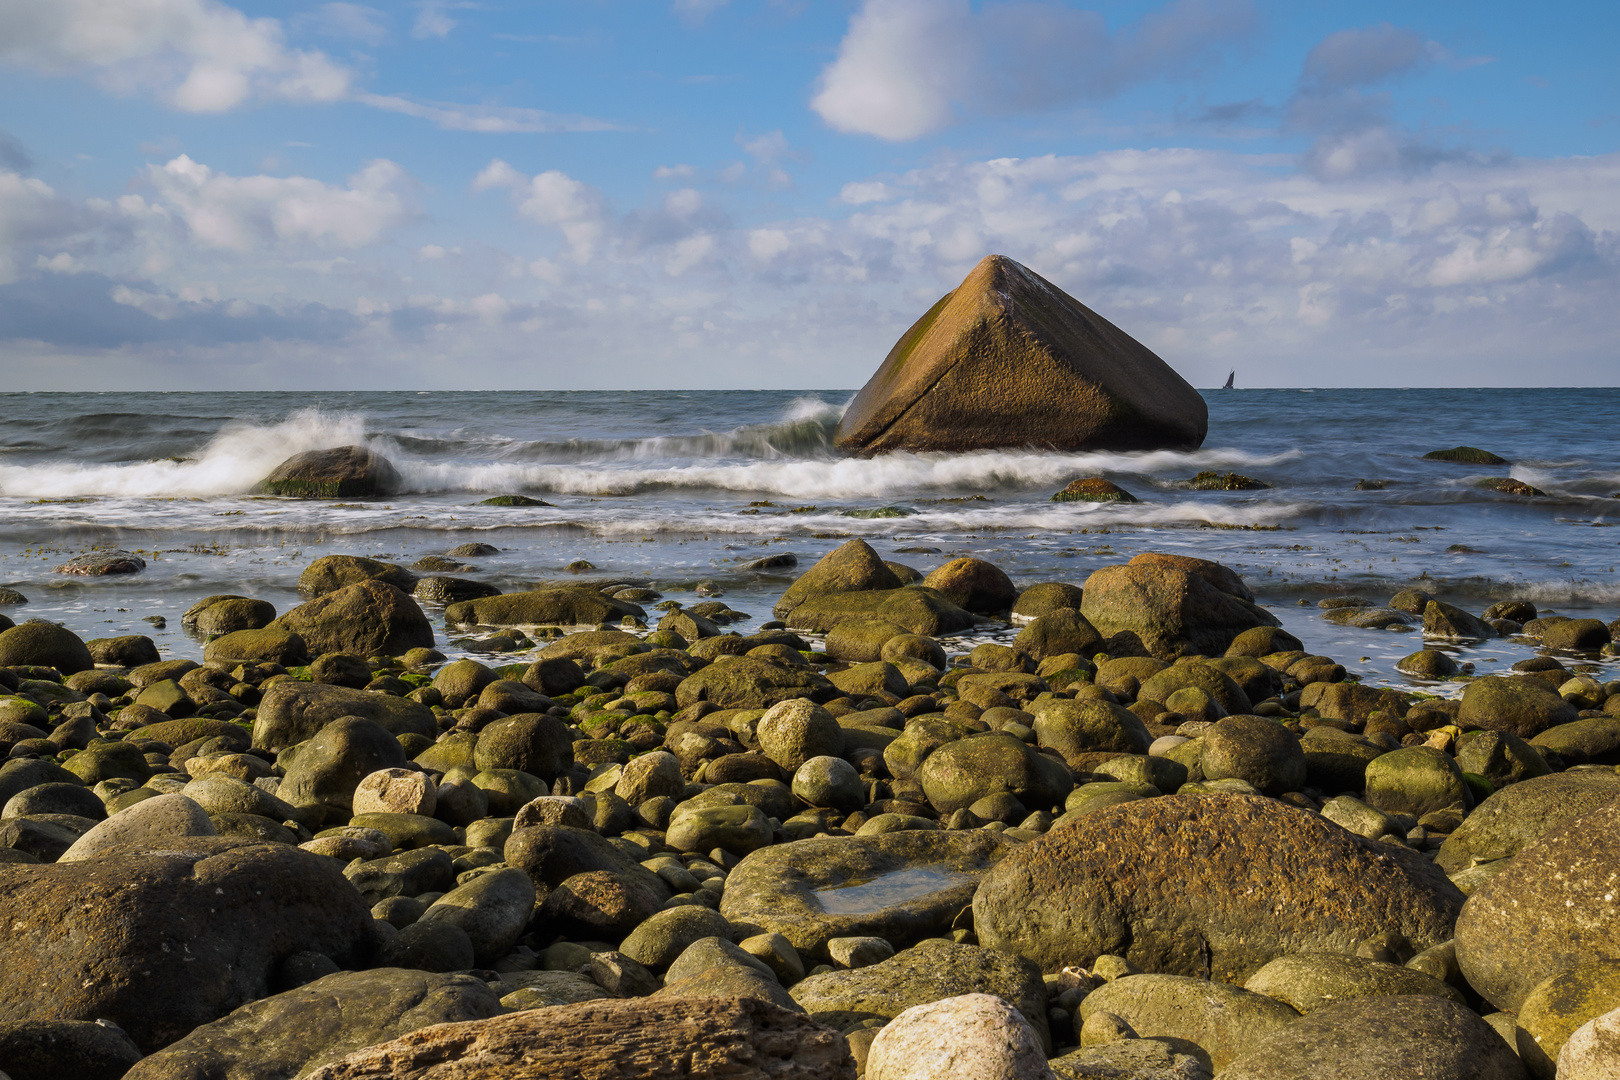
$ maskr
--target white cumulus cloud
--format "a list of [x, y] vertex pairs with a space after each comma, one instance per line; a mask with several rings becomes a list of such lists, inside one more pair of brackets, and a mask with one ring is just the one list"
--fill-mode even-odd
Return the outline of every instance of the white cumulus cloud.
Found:
[[288, 48], [278, 19], [254, 18], [214, 0], [0, 0], [0, 61], [48, 74], [91, 73], [103, 86], [118, 92], [154, 91], [173, 107], [192, 112], [221, 112], [258, 97], [310, 102], [340, 100], [349, 94], [351, 73], [319, 52]]
[[575, 260], [583, 264], [591, 260], [606, 231], [607, 215], [601, 195], [596, 189], [557, 170], [544, 171], [531, 177], [525, 176], [500, 159], [494, 159], [474, 179], [472, 189], [476, 192], [499, 188], [509, 189], [517, 202], [518, 213], [533, 222], [558, 228], [567, 242]]
[[1132, 83], [1196, 71], [1221, 45], [1252, 33], [1257, 20], [1250, 0], [1176, 0], [1112, 34], [1101, 13], [1074, 9], [1051, 0], [995, 4], [976, 11], [967, 0], [866, 0], [853, 17], [836, 59], [822, 74], [811, 107], [834, 129], [897, 141], [913, 139], [944, 128], [965, 114], [1002, 114], [1036, 110], [1107, 98]]
[[[182, 155], [161, 166], [148, 166], [146, 177], [154, 190], [153, 208], [167, 211], [184, 224], [192, 240], [202, 247], [244, 252], [275, 244], [308, 244], [325, 248], [356, 248], [379, 242], [390, 229], [407, 221], [414, 212], [401, 188], [407, 176], [399, 165], [384, 159], [368, 163], [341, 187], [308, 177], [230, 176]], [[139, 213], [146, 207], [126, 202], [126, 209]]]

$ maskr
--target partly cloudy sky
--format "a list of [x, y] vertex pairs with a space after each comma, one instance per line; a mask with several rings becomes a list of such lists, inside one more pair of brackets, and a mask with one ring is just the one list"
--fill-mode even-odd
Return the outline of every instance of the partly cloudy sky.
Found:
[[1613, 385], [1620, 362], [1620, 9], [1608, 4], [1420, 4], [1315, 0], [436, 0], [319, 3], [206, 0], [0, 0], [0, 389], [857, 387], [905, 328], [986, 254], [1003, 253], [1030, 266], [1153, 348], [1197, 386], [1217, 385], [1233, 367], [1244, 386]]

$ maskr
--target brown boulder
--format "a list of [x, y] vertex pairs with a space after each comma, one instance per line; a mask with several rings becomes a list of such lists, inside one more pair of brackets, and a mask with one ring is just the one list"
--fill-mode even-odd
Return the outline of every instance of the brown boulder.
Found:
[[892, 450], [951, 451], [1032, 445], [1062, 449], [1141, 449], [1198, 447], [1207, 433], [1207, 407], [1200, 394], [1150, 350], [1029, 269], [1004, 256], [992, 255], [982, 261], [955, 290], [945, 296], [907, 331], [848, 408], [835, 436], [840, 450], [868, 455]]
[[373, 946], [375, 931], [367, 904], [342, 875], [339, 863], [289, 846], [222, 837], [185, 837], [161, 852], [119, 855], [49, 866], [0, 865], [0, 1023], [27, 1020], [112, 1020], [149, 1053], [244, 1004], [265, 996], [279, 962], [297, 952], [319, 952], [344, 965], [362, 961]]
[[544, 1076], [580, 1080], [854, 1080], [857, 1072], [844, 1036], [797, 1013], [754, 998], [672, 997], [657, 999], [600, 1000], [524, 1011], [487, 1020], [433, 1026], [358, 1052], [309, 1074], [307, 1080], [396, 1080], [431, 1076], [436, 1080], [535, 1080]]
[[925, 587], [936, 590], [953, 603], [967, 611], [979, 614], [998, 614], [1007, 612], [1019, 595], [1012, 582], [1001, 569], [984, 560], [965, 557], [952, 560], [927, 575], [921, 583]]
[[1281, 625], [1275, 616], [1238, 595], [1212, 583], [1205, 569], [1184, 567], [1163, 559], [1146, 562], [1141, 555], [1128, 564], [1104, 567], [1094, 572], [1083, 585], [1082, 613], [1102, 636], [1133, 635], [1148, 653], [1164, 660], [1185, 654], [1222, 655], [1240, 633], [1255, 627]]

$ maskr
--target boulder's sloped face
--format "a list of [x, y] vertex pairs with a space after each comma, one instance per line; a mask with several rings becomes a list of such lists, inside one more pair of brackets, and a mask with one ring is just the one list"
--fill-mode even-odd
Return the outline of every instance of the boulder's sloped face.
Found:
[[354, 716], [375, 721], [395, 736], [412, 731], [430, 738], [437, 734], [437, 722], [430, 708], [408, 699], [332, 685], [289, 680], [273, 684], [260, 703], [253, 731], [254, 745], [262, 749], [278, 751], [312, 737], [324, 727], [341, 717]]
[[1389, 933], [1399, 934], [1418, 950], [1447, 941], [1464, 897], [1434, 865], [1415, 853], [1362, 839], [1314, 813], [1250, 795], [1186, 795], [1142, 800], [1096, 811], [1017, 849], [987, 874], [974, 899], [975, 928], [982, 945], [1017, 952], [1051, 972], [1070, 965], [1088, 966], [1101, 954], [1122, 954], [1146, 971], [1240, 982], [1277, 956], [1306, 951], [1354, 953], [1361, 942]]
[[1574, 819], [1566, 820], [1521, 849], [1508, 866], [1470, 896], [1458, 919], [1456, 933], [1458, 964], [1471, 986], [1498, 1008], [1516, 1014], [1534, 988], [1547, 978], [1583, 964], [1620, 958], [1620, 804], [1612, 803]]
[[255, 488], [258, 493], [299, 498], [341, 498], [374, 497], [392, 494], [404, 488], [403, 479], [390, 461], [362, 446], [346, 446], [337, 448], [301, 453], [283, 461]]
[[1199, 393], [1150, 350], [1034, 272], [1005, 256], [993, 255], [982, 260], [957, 289], [944, 297], [908, 330], [849, 407], [837, 430], [836, 443], [844, 451], [867, 454], [896, 450], [951, 451], [1032, 445], [1066, 449], [1197, 448], [1207, 433], [1207, 406]]
[[572, 1077], [578, 1080], [723, 1080], [854, 1080], [856, 1067], [842, 1035], [801, 1015], [755, 998], [670, 997], [594, 1001], [529, 1010], [486, 1020], [429, 1027], [361, 1051], [309, 1074], [307, 1080], [379, 1080], [431, 1076], [438, 1080], [530, 1080], [541, 1077]]
[[145, 1051], [154, 1051], [247, 1002], [266, 996], [275, 965], [295, 952], [321, 952], [343, 965], [360, 963], [373, 946], [375, 931], [369, 909], [334, 861], [286, 846], [222, 837], [179, 837], [168, 849], [51, 866], [0, 865], [0, 1021], [112, 1019]]

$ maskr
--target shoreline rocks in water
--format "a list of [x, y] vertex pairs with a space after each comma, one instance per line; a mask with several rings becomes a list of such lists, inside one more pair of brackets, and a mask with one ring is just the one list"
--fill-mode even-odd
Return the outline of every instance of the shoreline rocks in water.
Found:
[[[299, 580], [309, 601], [282, 614], [251, 596], [207, 596], [181, 618], [211, 639], [195, 659], [160, 659], [147, 637], [84, 640], [43, 620], [0, 629], [0, 1067], [25, 1080], [39, 1059], [86, 1077], [496, 1078], [544, 1075], [824, 1078], [1076, 1078], [1553, 1077], [1554, 1062], [1611, 1062], [1620, 992], [1620, 682], [1601, 683], [1571, 660], [1611, 647], [1612, 627], [1505, 601], [1479, 616], [1412, 589], [1382, 607], [1344, 597], [1324, 610], [1422, 616], [1425, 639], [1469, 641], [1508, 630], [1540, 638], [1544, 655], [1500, 675], [1458, 676], [1437, 646], [1401, 662], [1422, 675], [1467, 678], [1460, 701], [1360, 684], [1330, 657], [1309, 655], [1228, 566], [1182, 555], [1147, 553], [1074, 582], [1016, 583], [991, 562], [957, 557], [921, 574], [852, 539], [788, 584], [776, 608], [785, 621], [745, 634], [726, 628], [742, 615], [714, 600], [644, 623], [651, 590], [606, 579], [452, 603], [447, 620], [541, 640], [528, 663], [497, 667], [441, 654], [402, 566], [344, 555], [316, 560]], [[992, 623], [1012, 641], [962, 648], [949, 634]]]
[[838, 427], [836, 445], [846, 452], [867, 455], [889, 451], [956, 451], [1028, 445], [1069, 450], [1195, 449], [1208, 432], [1208, 408], [1200, 394], [1149, 349], [1033, 271], [1004, 256], [990, 255], [907, 331], [850, 405]]

